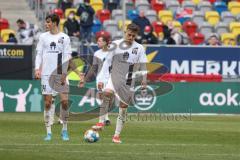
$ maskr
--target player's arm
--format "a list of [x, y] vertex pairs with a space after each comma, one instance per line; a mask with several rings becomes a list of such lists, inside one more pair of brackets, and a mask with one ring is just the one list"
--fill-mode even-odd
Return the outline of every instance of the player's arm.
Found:
[[95, 53], [93, 57], [93, 62], [90, 68], [85, 77], [85, 81], [90, 81], [92, 77], [97, 75], [98, 66], [99, 62], [99, 60], [96, 56]]
[[64, 39], [64, 47], [62, 55], [62, 77], [61, 81], [63, 85], [64, 83], [65, 85], [68, 68], [70, 58], [71, 60], [71, 54], [72, 52], [71, 48], [70, 39], [67, 35]]
[[42, 34], [39, 38], [39, 39], [36, 49], [37, 54], [35, 60], [35, 77], [36, 79], [40, 79], [41, 75], [40, 67], [41, 67], [43, 56], [42, 58], [43, 54], [43, 41]]
[[147, 84], [147, 68], [146, 64], [147, 62], [147, 58], [146, 53], [144, 48], [142, 46], [140, 55], [139, 59], [140, 67], [139, 69], [142, 73], [142, 87], [143, 89], [146, 88]]

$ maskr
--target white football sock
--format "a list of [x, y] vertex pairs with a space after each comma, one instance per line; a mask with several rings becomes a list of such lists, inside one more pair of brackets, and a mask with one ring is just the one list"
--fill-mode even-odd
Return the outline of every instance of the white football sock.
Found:
[[50, 117], [50, 123], [52, 126], [54, 122], [55, 108], [55, 103], [52, 103], [50, 110], [50, 114], [51, 112]]
[[61, 118], [63, 122], [63, 126], [62, 130], [67, 130], [67, 120], [69, 116], [68, 112], [69, 111], [62, 108], [61, 113]]
[[105, 96], [104, 94], [102, 102], [100, 106], [99, 117], [99, 121], [100, 123], [104, 123], [105, 119], [105, 116], [108, 111], [108, 107], [105, 106], [109, 106], [111, 103], [112, 95], [108, 96]]
[[105, 121], [109, 120], [109, 117], [107, 112], [105, 115]]
[[51, 127], [50, 118], [51, 114], [50, 110], [46, 111], [45, 109], [44, 112], [44, 119], [47, 132], [47, 134], [51, 134], [52, 132], [51, 131]]
[[126, 118], [127, 108], [120, 108], [119, 106], [119, 113], [117, 119], [116, 126], [115, 135], [113, 136], [119, 136], [122, 130], [124, 124], [126, 120]]

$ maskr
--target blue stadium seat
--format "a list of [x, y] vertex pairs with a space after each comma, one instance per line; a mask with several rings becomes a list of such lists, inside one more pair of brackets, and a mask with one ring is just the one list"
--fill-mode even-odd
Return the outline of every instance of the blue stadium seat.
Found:
[[92, 31], [94, 34], [99, 31], [101, 30], [102, 26], [101, 22], [97, 19], [96, 18], [93, 22]]
[[214, 11], [215, 10], [220, 14], [225, 11], [229, 11], [228, 10], [227, 6], [225, 2], [224, 2], [219, 1], [215, 2], [213, 6], [214, 7]]
[[139, 14], [137, 10], [128, 10], [127, 14], [127, 18], [130, 20], [132, 20], [138, 17], [138, 13]]

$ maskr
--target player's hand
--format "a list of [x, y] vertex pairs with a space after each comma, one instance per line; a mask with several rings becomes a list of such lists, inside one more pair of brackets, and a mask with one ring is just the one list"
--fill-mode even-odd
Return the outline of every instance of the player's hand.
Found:
[[41, 75], [41, 73], [39, 69], [36, 69], [35, 72], [35, 77], [36, 79], [40, 79]]
[[105, 85], [101, 82], [99, 82], [98, 85], [98, 90], [102, 91], [101, 90], [103, 89], [103, 85]]
[[67, 75], [66, 74], [62, 74], [61, 79], [61, 85], [65, 85], [66, 83], [66, 77]]

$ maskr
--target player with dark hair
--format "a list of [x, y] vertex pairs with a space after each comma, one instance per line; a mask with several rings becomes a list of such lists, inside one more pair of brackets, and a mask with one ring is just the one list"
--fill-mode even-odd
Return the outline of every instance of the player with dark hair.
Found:
[[[112, 104], [112, 100], [115, 94], [120, 101], [119, 108], [119, 112], [117, 120], [115, 133], [112, 139], [113, 143], [121, 143], [120, 136], [123, 126], [126, 120], [126, 116], [128, 105], [132, 102], [132, 98], [134, 89], [135, 81], [133, 76], [135, 72], [140, 71], [146, 71], [146, 67], [147, 59], [144, 47], [140, 44], [135, 41], [135, 39], [139, 31], [139, 27], [135, 24], [129, 24], [125, 33], [125, 37], [122, 39], [114, 41], [111, 45], [115, 46], [105, 59], [101, 72], [99, 73], [98, 88], [103, 88], [105, 82], [107, 82], [105, 89], [104, 88], [103, 102], [100, 107], [100, 116], [105, 114], [107, 111], [105, 106], [108, 106]], [[141, 81], [143, 88], [146, 88], [146, 74]], [[112, 67], [111, 69], [110, 76], [108, 71], [110, 66]]]
[[50, 107], [51, 109], [52, 99], [54, 94], [59, 93], [61, 101], [62, 110], [61, 115], [63, 122], [63, 126], [61, 134], [63, 140], [65, 141], [69, 140], [67, 129], [68, 107], [68, 96], [69, 88], [66, 82], [67, 70], [72, 51], [71, 50], [70, 39], [65, 33], [59, 32], [58, 26], [60, 20], [57, 14], [52, 14], [47, 16], [45, 20], [45, 24], [47, 32], [40, 35], [36, 50], [37, 52], [35, 63], [35, 75], [36, 79], [41, 79], [42, 93], [44, 97], [44, 119], [47, 132], [47, 135], [44, 140], [48, 141], [52, 139], [51, 124], [52, 126]]
[[[108, 47], [110, 41], [110, 37], [109, 37], [105, 35], [101, 35], [96, 38], [97, 39], [97, 43], [99, 48], [94, 54], [92, 66], [85, 78], [86, 81], [90, 81], [88, 80], [94, 75], [92, 74], [97, 75], [96, 78], [96, 85], [100, 81], [99, 78], [98, 74], [99, 74], [102, 68], [102, 66], [108, 54], [109, 54]], [[98, 123], [92, 128], [97, 129], [102, 127], [105, 125], [110, 125], [110, 121], [108, 115], [108, 113], [99, 116], [99, 123]], [[98, 86], [97, 86], [98, 92], [98, 96], [99, 94], [100, 99], [102, 99], [102, 91], [103, 89], [106, 85], [107, 81], [106, 80], [103, 84], [103, 88], [98, 88]], [[105, 106], [107, 111], [109, 106]], [[108, 71], [109, 73], [109, 70]]]

